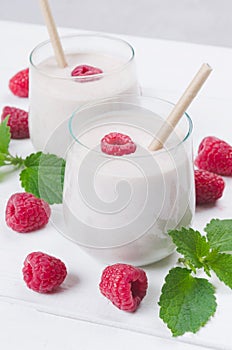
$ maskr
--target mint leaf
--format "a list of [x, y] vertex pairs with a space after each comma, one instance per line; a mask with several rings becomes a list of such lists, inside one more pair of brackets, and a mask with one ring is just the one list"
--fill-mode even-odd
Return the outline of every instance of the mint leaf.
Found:
[[191, 332], [196, 333], [201, 326], [205, 325], [208, 320], [216, 312], [216, 300], [214, 294], [215, 290], [212, 284], [205, 279], [192, 277], [189, 269], [177, 267], [170, 270], [168, 275], [166, 276], [159, 302], [160, 308], [160, 317], [167, 325], [172, 332], [173, 336], [177, 336], [182, 335], [186, 332]]
[[207, 261], [210, 267], [216, 274], [219, 279], [232, 289], [232, 255], [223, 253], [219, 253], [216, 255], [217, 254], [212, 254], [212, 255], [208, 257]]
[[21, 183], [26, 192], [29, 192], [35, 195], [35, 196], [43, 199], [50, 204], [58, 203], [62, 203], [62, 198], [64, 177], [65, 165], [65, 160], [56, 156], [52, 154], [44, 154], [41, 152], [35, 153], [37, 154], [32, 154], [25, 159], [24, 164], [26, 168], [21, 172], [20, 177]]
[[223, 252], [228, 251], [232, 251], [232, 220], [224, 220], [214, 219], [209, 222], [204, 229], [204, 230], [207, 234], [207, 238], [210, 244], [211, 248], [217, 249], [219, 251]]
[[188, 264], [192, 267], [192, 264], [195, 268], [199, 268], [204, 267], [203, 258], [209, 254], [210, 247], [205, 237], [201, 236], [200, 232], [194, 230], [190, 228], [181, 228], [183, 229], [169, 231], [169, 235], [171, 236], [174, 243], [177, 247], [177, 251], [181, 254], [183, 254]]
[[42, 153], [43, 152], [36, 152], [38, 153], [34, 153], [30, 155], [25, 159], [24, 163], [26, 167], [39, 167], [41, 159], [41, 157], [46, 156], [50, 157], [50, 154], [47, 155]]
[[11, 137], [10, 130], [10, 128], [7, 124], [9, 117], [6, 117], [0, 124], [0, 153], [7, 154], [8, 154], [9, 145]]

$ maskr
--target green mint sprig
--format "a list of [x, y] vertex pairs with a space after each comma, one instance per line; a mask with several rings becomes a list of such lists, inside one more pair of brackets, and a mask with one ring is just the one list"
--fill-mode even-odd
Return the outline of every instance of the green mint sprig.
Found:
[[200, 328], [206, 324], [210, 317], [214, 315], [217, 306], [215, 295], [215, 288], [208, 279], [196, 277], [196, 274], [199, 269], [203, 269], [209, 278], [212, 270], [223, 283], [232, 289], [232, 256], [230, 253], [232, 249], [232, 220], [224, 220], [214, 219], [209, 222], [204, 229], [206, 236], [201, 235], [200, 232], [190, 229], [183, 228], [179, 230], [173, 230], [169, 232], [178, 252], [184, 256], [178, 260], [184, 267], [175, 267], [171, 269], [166, 277], [163, 285], [159, 302], [160, 310], [160, 317], [172, 332], [173, 336], [178, 336], [182, 335], [186, 332], [191, 332], [196, 333]]
[[6, 117], [0, 125], [0, 167], [5, 166], [12, 166], [22, 169], [20, 176], [21, 184], [25, 191], [33, 194], [37, 197], [43, 199], [50, 204], [58, 203], [62, 203], [63, 184], [64, 180], [65, 160], [52, 154], [46, 154], [39, 152], [30, 155], [24, 159], [20, 157], [11, 155], [9, 151], [10, 140], [11, 140], [10, 128], [7, 124], [9, 117]]

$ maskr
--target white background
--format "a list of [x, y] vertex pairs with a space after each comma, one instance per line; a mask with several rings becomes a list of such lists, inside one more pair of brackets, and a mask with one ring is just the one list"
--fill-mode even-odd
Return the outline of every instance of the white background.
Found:
[[[155, 314], [155, 307], [150, 310], [155, 315], [151, 322], [157, 322], [162, 332], [162, 337], [147, 335], [122, 329], [95, 324], [39, 311], [28, 303], [26, 299], [19, 303], [14, 298], [10, 298], [10, 291], [14, 292], [19, 289], [24, 293], [34, 296], [24, 285], [19, 270], [26, 253], [44, 246], [47, 252], [58, 256], [60, 248], [70, 270], [76, 261], [67, 247], [71, 244], [59, 235], [51, 225], [43, 232], [25, 237], [15, 234], [7, 229], [1, 214], [0, 228], [1, 233], [0, 238], [8, 241], [0, 245], [1, 270], [0, 297], [0, 345], [3, 350], [24, 349], [72, 350], [112, 349], [140, 349], [145, 346], [147, 350], [152, 349], [198, 350], [203, 349], [202, 343], [208, 349], [232, 350], [231, 325], [231, 291], [223, 286], [217, 290], [219, 308], [215, 316], [204, 329], [194, 336], [189, 334], [179, 339], [173, 339], [167, 329]], [[207, 44], [232, 46], [231, 0], [83, 0], [50, 0], [53, 13], [58, 25], [83, 29], [127, 34]], [[195, 149], [201, 138], [211, 133], [232, 142], [230, 122], [231, 100], [231, 72], [232, 50], [135, 38], [129, 38], [136, 50], [139, 78], [142, 85], [154, 89], [159, 96], [175, 101], [203, 61], [208, 61], [214, 68], [214, 73], [199, 97], [189, 110], [194, 122]], [[23, 101], [14, 99], [10, 94], [7, 88], [9, 76], [28, 64], [27, 56], [34, 45], [47, 38], [47, 32], [45, 28], [4, 23], [0, 24], [1, 54], [0, 104], [16, 104], [24, 108]], [[43, 23], [37, 0], [0, 0], [0, 20], [13, 20], [21, 22]], [[212, 217], [231, 218], [231, 179], [228, 179], [226, 194], [216, 207], [197, 213], [196, 227], [201, 227]], [[11, 192], [19, 190], [19, 183], [12, 177], [0, 188], [0, 198], [1, 212], [4, 212], [5, 203]], [[74, 271], [79, 277], [85, 273], [85, 266], [79, 257]], [[81, 289], [77, 284], [77, 292], [75, 288], [68, 289], [78, 300], [82, 300], [79, 296]], [[113, 315], [118, 312], [102, 298], [101, 302]], [[155, 277], [150, 282], [157, 290], [162, 287]], [[96, 269], [95, 265], [91, 264], [90, 269]], [[7, 289], [10, 282], [12, 289]], [[150, 67], [153, 73], [151, 78]], [[59, 297], [66, 295], [61, 293]]]
[[[231, 0], [123, 0], [50, 0], [52, 11], [56, 20], [57, 25], [61, 26], [98, 31], [127, 34], [182, 41], [223, 46], [232, 46], [232, 23], [231, 18], [232, 8], [232, 4]], [[39, 0], [0, 0], [0, 20], [10, 20], [33, 23], [43, 23], [43, 19], [40, 12], [39, 5]]]
[[[216, 286], [218, 307], [216, 314], [196, 335], [188, 334], [178, 338], [172, 338], [168, 329], [158, 317], [158, 307], [157, 303], [165, 275], [177, 259], [176, 255], [155, 265], [145, 267], [149, 280], [149, 293], [135, 314], [122, 313], [111, 305], [98, 291], [99, 277], [104, 266], [100, 265], [83, 253], [81, 249], [60, 235], [51, 222], [44, 229], [29, 235], [17, 234], [7, 227], [4, 218], [4, 213], [6, 202], [10, 195], [21, 190], [17, 174], [12, 172], [5, 177], [4, 183], [0, 183], [0, 339], [0, 348], [6, 350], [44, 350], [77, 350], [108, 349], [112, 350], [132, 348], [138, 350], [146, 346], [146, 350], [196, 350], [201, 349], [232, 350], [231, 315], [232, 315], [231, 290], [213, 277], [213, 282]], [[213, 135], [226, 140], [232, 144], [231, 126], [232, 121], [231, 117], [232, 103], [231, 94], [232, 76], [231, 71], [232, 49], [133, 37], [124, 37], [135, 47], [138, 75], [141, 86], [153, 90], [155, 95], [175, 102], [203, 61], [209, 62], [215, 70], [188, 111], [194, 122], [194, 151], [204, 136]], [[20, 99], [12, 95], [8, 88], [8, 78], [21, 68], [28, 66], [28, 54], [35, 45], [46, 39], [48, 35], [45, 26], [0, 22], [1, 48], [0, 86], [0, 106], [13, 105], [28, 109], [28, 99]], [[40, 295], [26, 288], [21, 275], [22, 263], [28, 253], [40, 250], [60, 258], [67, 264], [69, 273], [60, 293], [52, 295]], [[227, 178], [224, 196], [215, 206], [198, 209], [192, 226], [200, 231], [211, 218], [231, 218], [232, 208], [231, 200], [232, 178]], [[12, 153], [24, 156], [32, 152], [29, 140], [14, 140], [11, 145]], [[59, 28], [62, 35], [74, 30]]]

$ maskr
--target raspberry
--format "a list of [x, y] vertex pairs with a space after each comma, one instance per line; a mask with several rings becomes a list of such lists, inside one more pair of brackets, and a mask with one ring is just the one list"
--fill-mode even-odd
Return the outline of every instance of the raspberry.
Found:
[[9, 88], [13, 94], [19, 97], [28, 97], [29, 83], [29, 69], [27, 68], [21, 71], [20, 71], [11, 78], [9, 82]]
[[106, 297], [117, 307], [122, 310], [130, 312], [134, 312], [138, 307], [143, 298], [145, 297], [148, 284], [146, 275], [143, 270], [130, 265], [118, 263], [105, 268], [102, 274], [100, 285], [99, 285], [101, 293]]
[[32, 194], [28, 193], [17, 193], [12, 195], [9, 199], [7, 203], [5, 215], [7, 225], [14, 230], [21, 233], [27, 233], [41, 228], [47, 224], [51, 213], [48, 203], [41, 199], [37, 198]]
[[215, 137], [210, 136], [205, 138], [204, 138], [200, 144], [197, 157], [195, 161], [195, 165], [200, 169], [205, 170], [221, 175], [232, 176], [232, 147], [226, 142]]
[[16, 139], [18, 139], [29, 138], [28, 117], [28, 112], [25, 111], [21, 109], [7, 106], [3, 108], [1, 119], [2, 122], [9, 114], [8, 126], [10, 127], [11, 137], [11, 138]]
[[37, 292], [42, 293], [47, 293], [52, 291], [56, 288], [61, 285], [65, 278], [67, 274], [66, 266], [61, 260], [54, 257], [41, 252], [31, 252], [26, 258], [24, 262], [24, 266], [22, 271], [24, 280], [29, 288]]
[[217, 199], [221, 198], [224, 190], [225, 184], [223, 178], [219, 175], [202, 170], [195, 170], [195, 181], [196, 199], [196, 203], [197, 205], [201, 204], [205, 204], [214, 203]]
[[101, 148], [102, 152], [103, 152], [110, 155], [118, 156], [122, 156], [128, 154], [134, 153], [136, 149], [136, 145], [135, 144], [131, 139], [130, 137], [124, 134], [119, 133], [115, 132], [113, 132], [106, 135], [104, 136], [101, 141]]
[[[103, 73], [103, 71], [99, 68], [87, 65], [80, 65], [76, 67], [75, 67], [71, 73], [72, 76], [86, 76], [95, 75]], [[94, 77], [96, 78], [82, 79], [78, 79], [77, 81], [83, 82], [90, 81], [94, 81], [99, 79], [99, 77]]]

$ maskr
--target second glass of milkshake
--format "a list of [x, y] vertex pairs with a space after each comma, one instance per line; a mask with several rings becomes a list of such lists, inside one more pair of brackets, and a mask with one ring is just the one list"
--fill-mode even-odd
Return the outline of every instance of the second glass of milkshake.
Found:
[[[29, 97], [30, 101], [29, 116], [29, 124], [31, 140], [36, 150], [45, 150], [63, 157], [70, 141], [67, 120], [74, 110], [83, 104], [96, 100], [127, 93], [134, 93], [138, 91], [138, 84], [135, 70], [134, 55], [134, 51], [130, 44], [123, 40], [109, 36], [101, 35], [78, 34], [61, 38], [62, 45], [68, 65], [64, 68], [59, 68], [55, 59], [51, 42], [47, 41], [37, 46], [32, 52], [30, 56], [30, 87]], [[90, 66], [90, 74], [87, 73]]]

